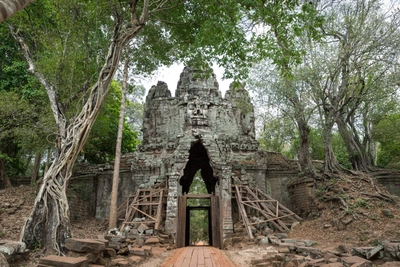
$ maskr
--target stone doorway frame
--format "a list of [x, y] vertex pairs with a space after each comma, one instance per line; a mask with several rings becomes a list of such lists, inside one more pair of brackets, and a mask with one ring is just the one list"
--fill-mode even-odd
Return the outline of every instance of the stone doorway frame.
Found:
[[178, 248], [188, 246], [189, 244], [189, 235], [188, 226], [190, 218], [189, 219], [188, 212], [191, 207], [187, 207], [187, 199], [210, 199], [209, 226], [210, 245], [219, 248], [223, 249], [222, 232], [221, 215], [219, 201], [219, 196], [212, 194], [186, 194], [178, 197], [178, 210], [176, 236], [176, 245]]

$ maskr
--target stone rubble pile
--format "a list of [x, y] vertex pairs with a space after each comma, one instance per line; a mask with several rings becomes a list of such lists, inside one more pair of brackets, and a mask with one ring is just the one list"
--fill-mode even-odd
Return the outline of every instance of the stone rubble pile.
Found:
[[29, 251], [30, 250], [26, 249], [26, 244], [22, 242], [6, 240], [0, 240], [0, 266], [3, 267], [8, 267], [9, 265], [8, 263], [19, 261], [19, 260], [28, 258]]
[[48, 267], [52, 266], [63, 267], [99, 267], [101, 266], [112, 267], [116, 266], [121, 267], [126, 267], [135, 265], [142, 261], [147, 257], [152, 256], [159, 256], [167, 250], [171, 248], [169, 236], [161, 234], [151, 236], [142, 234], [132, 235], [117, 235], [109, 234], [95, 239], [79, 239], [71, 238], [66, 241], [65, 246], [68, 250], [67, 257], [51, 255], [40, 259], [39, 263], [36, 267]]
[[[287, 233], [277, 233], [266, 236], [258, 236], [257, 243], [265, 247], [259, 257], [251, 259], [252, 266], [259, 267], [269, 266], [270, 267], [370, 267], [380, 265], [386, 267], [400, 267], [400, 241], [384, 241], [374, 247], [362, 247], [348, 248], [342, 244], [335, 250], [322, 250], [316, 247], [317, 243], [311, 240], [300, 240], [288, 238]], [[244, 239], [241, 237], [232, 237], [232, 244], [240, 243]]]

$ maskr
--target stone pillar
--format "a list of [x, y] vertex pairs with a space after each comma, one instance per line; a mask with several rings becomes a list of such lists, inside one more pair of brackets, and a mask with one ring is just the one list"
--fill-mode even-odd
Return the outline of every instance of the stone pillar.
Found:
[[223, 166], [221, 173], [222, 177], [220, 187], [220, 204], [222, 220], [222, 227], [224, 241], [227, 238], [232, 236], [233, 232], [232, 208], [231, 205], [231, 166]]
[[176, 231], [177, 216], [178, 206], [178, 191], [180, 185], [179, 184], [179, 173], [168, 174], [168, 187], [167, 208], [167, 212], [166, 216], [165, 229], [166, 233], [170, 234], [175, 237]]

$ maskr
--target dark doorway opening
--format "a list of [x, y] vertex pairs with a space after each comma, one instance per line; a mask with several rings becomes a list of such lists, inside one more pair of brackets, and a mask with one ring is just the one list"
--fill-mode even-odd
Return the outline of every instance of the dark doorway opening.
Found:
[[194, 143], [189, 151], [189, 159], [184, 170], [184, 173], [180, 180], [180, 184], [182, 187], [182, 194], [188, 194], [190, 190], [192, 183], [196, 173], [200, 170], [201, 176], [205, 184], [208, 194], [211, 194], [215, 192], [215, 187], [218, 180], [214, 177], [213, 170], [210, 164], [210, 159], [207, 153], [207, 151], [204, 147], [200, 142]]

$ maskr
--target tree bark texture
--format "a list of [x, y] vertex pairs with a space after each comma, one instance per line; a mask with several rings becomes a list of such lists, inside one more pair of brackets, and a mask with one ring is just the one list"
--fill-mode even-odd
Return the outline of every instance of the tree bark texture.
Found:
[[148, 16], [148, 1], [145, 2], [140, 20], [136, 13], [136, 6], [132, 6], [132, 19], [129, 23], [129, 27], [123, 27], [122, 23], [118, 18], [116, 22], [113, 39], [109, 47], [106, 60], [99, 74], [97, 82], [92, 87], [88, 99], [78, 116], [68, 125], [64, 115], [58, 107], [57, 96], [52, 86], [48, 84], [44, 77], [36, 71], [28, 49], [21, 36], [14, 34], [15, 38], [20, 42], [32, 73], [36, 75], [45, 87], [49, 97], [59, 133], [55, 159], [45, 175], [31, 213], [21, 233], [21, 241], [25, 242], [28, 248], [32, 248], [38, 245], [48, 248], [47, 253], [65, 254], [65, 240], [71, 236], [70, 230], [69, 209], [66, 193], [68, 182], [72, 174], [72, 168], [82, 148], [99, 113], [119, 63], [122, 51], [126, 44], [140, 32], [146, 24]]
[[339, 132], [345, 144], [347, 151], [349, 155], [349, 160], [351, 163], [354, 170], [361, 171], [368, 171], [369, 167], [367, 156], [365, 152], [362, 147], [361, 143], [357, 140], [352, 133], [348, 128], [346, 123], [343, 118], [339, 116], [336, 122], [338, 126]]
[[36, 181], [37, 179], [40, 166], [41, 157], [41, 153], [39, 152], [37, 152], [35, 156], [35, 159], [34, 164], [32, 169], [31, 184], [33, 185]]
[[314, 177], [315, 175], [315, 171], [313, 165], [312, 166], [311, 155], [309, 149], [309, 142], [310, 128], [307, 124], [303, 119], [298, 117], [297, 119], [297, 123], [300, 136], [299, 158], [299, 162], [301, 169], [302, 172], [306, 175], [310, 175]]
[[337, 159], [334, 153], [332, 145], [332, 132], [333, 122], [327, 121], [324, 126], [323, 134], [324, 140], [324, 173], [337, 173], [342, 170], [342, 168], [337, 160]]
[[3, 185], [6, 189], [7, 188], [11, 187], [11, 183], [5, 169], [6, 165], [6, 161], [4, 159], [0, 158], [0, 181], [3, 181]]
[[3, 20], [4, 21], [16, 13], [21, 10], [34, 1], [35, 0], [0, 0], [0, 24]]

